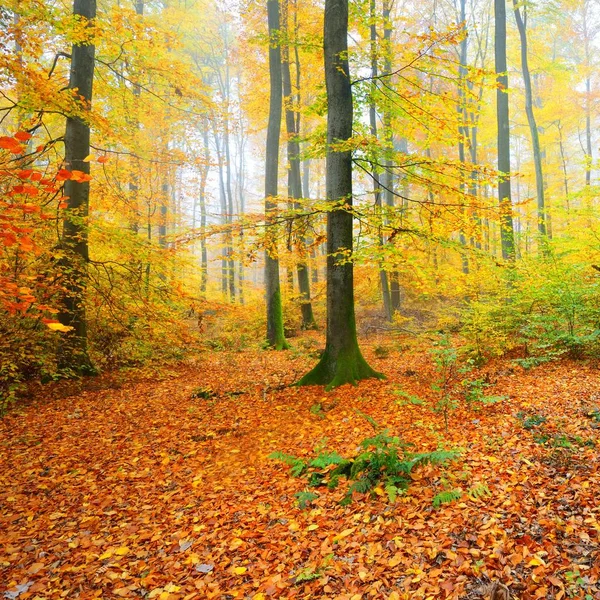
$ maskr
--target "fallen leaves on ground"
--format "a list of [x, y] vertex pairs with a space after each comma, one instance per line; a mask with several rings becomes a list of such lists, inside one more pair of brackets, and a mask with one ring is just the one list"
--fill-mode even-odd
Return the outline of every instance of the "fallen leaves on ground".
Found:
[[[588, 414], [599, 406], [598, 372], [592, 365], [564, 362], [527, 371], [503, 361], [483, 368], [497, 393], [510, 399], [475, 410], [462, 406], [451, 414], [448, 433], [430, 401], [420, 405], [398, 401], [397, 388], [430, 399], [432, 370], [428, 356], [393, 353], [378, 361], [367, 348], [367, 357], [390, 377], [385, 381], [366, 381], [325, 393], [321, 387], [284, 387], [309, 367], [309, 359], [291, 352], [210, 353], [164, 377], [59, 399], [46, 392], [0, 421], [0, 592], [8, 599], [102, 598], [209, 599], [328, 598], [341, 600], [479, 598], [486, 583], [502, 581], [518, 599], [600, 598], [599, 512], [598, 425]], [[364, 412], [422, 451], [440, 446], [462, 448], [461, 459], [444, 467], [428, 467], [414, 472], [410, 490], [391, 505], [383, 494], [357, 498], [349, 507], [338, 506], [343, 490], [325, 491], [304, 511], [298, 508], [294, 494], [304, 488], [302, 480], [292, 478], [287, 468], [266, 457], [276, 450], [307, 457], [326, 438], [327, 447], [351, 454], [371, 428], [357, 413]], [[465, 491], [457, 501], [434, 508], [431, 499], [441, 491], [458, 488]], [[546, 417], [544, 424], [526, 430], [523, 419], [535, 415]], [[197, 388], [213, 390], [214, 394], [194, 397]], [[466, 493], [486, 484], [489, 493]], [[314, 411], [318, 403], [331, 409]]]

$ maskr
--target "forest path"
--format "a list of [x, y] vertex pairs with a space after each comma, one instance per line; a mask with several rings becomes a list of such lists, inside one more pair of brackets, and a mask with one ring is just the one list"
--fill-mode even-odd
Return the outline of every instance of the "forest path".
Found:
[[[450, 430], [445, 433], [430, 385], [435, 375], [428, 355], [392, 353], [379, 361], [367, 347], [367, 358], [390, 377], [387, 381], [366, 381], [325, 394], [322, 388], [285, 387], [305, 371], [313, 359], [297, 353], [252, 352], [204, 354], [192, 365], [157, 373], [156, 379], [57, 399], [45, 394], [11, 412], [0, 423], [0, 591], [7, 598], [251, 598], [336, 598], [341, 599], [477, 597], [477, 585], [494, 578], [508, 584], [520, 598], [600, 597], [599, 513], [598, 424], [589, 414], [600, 407], [599, 372], [588, 364], [563, 362], [526, 371], [503, 361], [487, 366], [480, 375], [493, 383], [490, 392], [510, 399], [475, 410], [462, 405], [450, 414]], [[461, 459], [445, 467], [426, 467], [414, 473], [410, 491], [393, 505], [384, 497], [358, 499], [346, 508], [336, 504], [344, 490], [324, 491], [309, 510], [299, 510], [294, 496], [305, 484], [267, 456], [276, 449], [304, 457], [325, 437], [329, 448], [348, 454], [373, 430], [357, 411], [365, 412], [423, 451], [442, 445], [464, 449]], [[459, 488], [465, 492], [459, 501], [434, 509], [431, 500], [440, 490]], [[427, 400], [416, 405], [395, 393], [400, 389]], [[488, 486], [490, 495], [479, 499], [466, 491]], [[192, 397], [209, 386], [216, 395], [210, 398]]]

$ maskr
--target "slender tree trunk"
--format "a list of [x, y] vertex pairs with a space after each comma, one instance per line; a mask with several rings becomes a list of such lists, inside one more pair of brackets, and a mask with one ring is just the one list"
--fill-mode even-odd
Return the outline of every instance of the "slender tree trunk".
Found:
[[521, 44], [521, 61], [523, 78], [525, 90], [525, 108], [530, 130], [532, 144], [536, 183], [537, 201], [537, 228], [540, 235], [544, 237], [547, 235], [546, 212], [544, 193], [544, 182], [542, 164], [542, 156], [540, 146], [538, 129], [533, 109], [533, 98], [531, 78], [528, 61], [527, 22], [527, 10], [525, 5], [523, 15], [521, 14], [517, 0], [513, 0], [513, 7]]
[[327, 213], [327, 330], [325, 351], [319, 363], [299, 381], [300, 385], [325, 384], [328, 389], [347, 383], [355, 383], [359, 380], [371, 377], [382, 377], [367, 364], [360, 351], [357, 339], [354, 304], [352, 251], [353, 245], [353, 222], [352, 213], [344, 208], [352, 205], [352, 165], [351, 150], [332, 149], [332, 145], [351, 139], [353, 110], [347, 47], [348, 23], [348, 0], [325, 0], [324, 36], [325, 75], [328, 107], [327, 120], [327, 161], [326, 176], [327, 198], [335, 209]]
[[494, 0], [495, 30], [495, 68], [498, 86], [497, 91], [497, 119], [498, 169], [500, 173], [498, 192], [500, 215], [500, 226], [502, 255], [505, 260], [515, 261], [515, 247], [512, 206], [510, 173], [511, 169], [510, 158], [510, 137], [508, 83], [506, 49], [506, 7], [505, 0]]
[[[466, 28], [466, 0], [460, 0], [460, 20], [463, 31], [463, 38], [460, 45], [459, 64], [458, 95], [459, 136], [458, 149], [460, 162], [465, 164], [466, 160], [465, 146], [469, 139], [468, 114], [466, 103], [467, 103], [467, 80], [468, 40]], [[467, 246], [467, 240], [464, 232], [464, 228], [466, 220], [466, 211], [463, 205], [461, 209], [463, 224], [462, 222], [458, 237], [463, 248]], [[467, 254], [464, 250], [461, 254], [462, 271], [465, 275], [469, 273], [469, 262]], [[468, 189], [466, 181], [461, 180], [461, 189], [464, 197]]]
[[201, 253], [201, 272], [200, 291], [202, 295], [205, 295], [207, 287], [208, 271], [208, 263], [206, 239], [206, 226], [207, 222], [206, 205], [206, 188], [210, 166], [210, 153], [208, 124], [206, 121], [203, 128], [203, 141], [204, 163], [202, 167], [200, 183], [199, 198], [201, 239], [200, 237]]
[[279, 7], [278, 0], [267, 0], [269, 37], [270, 41], [269, 47], [270, 98], [266, 148], [265, 183], [265, 213], [266, 221], [265, 244], [265, 275], [267, 318], [267, 340], [270, 345], [277, 350], [287, 349], [288, 345], [284, 336], [283, 315], [279, 271], [279, 264], [277, 248], [277, 239], [272, 220], [277, 207], [279, 146], [282, 112], [282, 83], [281, 54], [278, 36], [280, 28]]
[[[219, 182], [219, 193], [221, 217], [221, 222], [223, 226], [227, 226], [228, 222], [227, 209], [227, 200], [225, 184], [224, 167], [224, 163], [221, 145], [221, 141], [214, 118], [213, 121], [213, 135], [215, 142], [215, 147], [217, 155]], [[221, 249], [221, 292], [224, 299], [227, 299], [228, 291], [228, 265], [227, 240], [227, 233], [224, 237], [223, 247]]]
[[[58, 368], [64, 372], [79, 375], [92, 374], [96, 372], [89, 357], [85, 301], [89, 256], [88, 235], [89, 196], [90, 181], [66, 180], [65, 185], [65, 195], [68, 199], [63, 226], [62, 248], [65, 256], [61, 261], [64, 293], [58, 318], [63, 325], [72, 329], [61, 336], [58, 356]], [[69, 88], [81, 99], [78, 103], [81, 113], [67, 118], [65, 137], [65, 164], [67, 169], [81, 171], [87, 175], [90, 173], [90, 163], [84, 159], [90, 155], [90, 126], [85, 116], [91, 108], [94, 70], [95, 46], [92, 40], [93, 22], [96, 16], [96, 0], [74, 0], [73, 14], [80, 17], [82, 23], [89, 25], [89, 39], [72, 47]]]
[[[288, 0], [282, 0], [282, 29], [283, 33], [282, 56], [282, 73], [287, 141], [288, 171], [288, 196], [294, 200], [293, 207], [297, 212], [303, 208], [299, 201], [303, 196], [300, 165], [299, 123], [300, 115], [296, 107], [299, 103], [298, 92], [294, 94], [292, 88], [290, 64], [290, 32], [288, 24]], [[307, 262], [306, 241], [301, 232], [295, 235], [295, 248], [299, 255], [299, 259], [297, 263], [297, 273], [300, 296], [303, 329], [314, 329], [316, 325], [313, 313], [310, 295], [310, 283]], [[296, 86], [299, 87], [300, 67], [298, 54], [296, 52]], [[290, 240], [294, 239], [290, 235]]]
[[[375, 96], [377, 88], [376, 81], [378, 74], [377, 22], [376, 7], [376, 0], [370, 0], [370, 37], [371, 71], [371, 95], [369, 109], [370, 132], [372, 137], [376, 140], [378, 135], [377, 120], [377, 110]], [[383, 259], [379, 259], [379, 276], [385, 316], [389, 322], [392, 318], [392, 312], [388, 276], [387, 272], [383, 267], [384, 263]], [[373, 180], [373, 190], [376, 208], [378, 209], [379, 215], [382, 218], [382, 210], [381, 187], [378, 168], [373, 164], [371, 167], [372, 171], [371, 176]], [[382, 222], [379, 226], [380, 230], [378, 236], [379, 247], [382, 252], [386, 241], [381, 231]]]
[[[385, 204], [388, 209], [393, 209], [395, 202], [394, 192], [395, 182], [394, 170], [392, 157], [395, 150], [394, 135], [392, 127], [392, 114], [389, 106], [385, 106], [383, 118], [384, 134], [386, 142], [386, 151], [388, 155], [385, 160]], [[384, 70], [386, 74], [391, 74], [392, 70], [392, 54], [391, 39], [392, 35], [391, 4], [390, 0], [383, 0], [384, 42], [383, 46], [384, 56]], [[400, 277], [398, 272], [395, 270], [389, 274], [389, 283], [390, 317], [400, 309], [401, 299]], [[391, 86], [391, 79], [389, 83]]]

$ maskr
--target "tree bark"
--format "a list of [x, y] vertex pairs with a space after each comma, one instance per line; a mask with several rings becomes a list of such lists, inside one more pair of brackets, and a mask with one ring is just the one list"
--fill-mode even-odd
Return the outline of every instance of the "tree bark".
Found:
[[533, 98], [531, 78], [528, 61], [527, 22], [527, 15], [525, 6], [523, 16], [521, 14], [517, 0], [513, 0], [513, 7], [521, 44], [521, 60], [522, 70], [525, 92], [525, 108], [531, 136], [535, 171], [537, 199], [537, 226], [539, 234], [544, 237], [547, 235], [546, 212], [544, 193], [544, 182], [542, 164], [542, 156], [540, 146], [538, 129], [533, 109]]
[[325, 74], [328, 108], [327, 124], [326, 193], [332, 209], [327, 214], [327, 324], [326, 347], [320, 362], [299, 381], [299, 385], [324, 384], [329, 389], [347, 383], [355, 383], [359, 380], [371, 377], [384, 377], [369, 366], [363, 357], [358, 346], [354, 306], [352, 250], [353, 246], [353, 218], [349, 208], [352, 204], [352, 164], [351, 151], [338, 147], [352, 137], [352, 121], [353, 117], [352, 94], [349, 72], [347, 40], [348, 28], [348, 0], [325, 0], [324, 39]]
[[[287, 141], [288, 171], [288, 196], [294, 200], [293, 206], [296, 211], [300, 211], [302, 207], [299, 200], [303, 198], [302, 181], [300, 166], [300, 149], [299, 138], [300, 113], [294, 108], [298, 103], [298, 92], [294, 98], [291, 80], [290, 57], [290, 32], [288, 24], [288, 0], [282, 0], [283, 17], [282, 30], [284, 34], [281, 48], [282, 52], [282, 73]], [[303, 329], [316, 329], [310, 295], [310, 283], [307, 262], [306, 241], [303, 235], [299, 233], [296, 237], [296, 250], [300, 256], [296, 267], [298, 280]], [[296, 83], [299, 84], [300, 70], [299, 58], [296, 52]]]
[[500, 215], [500, 228], [502, 255], [505, 260], [515, 261], [515, 247], [512, 208], [510, 170], [510, 137], [508, 83], [506, 51], [506, 7], [505, 0], [494, 0], [495, 34], [495, 67], [497, 82], [497, 123], [498, 169], [500, 173], [498, 192]]
[[279, 32], [280, 28], [279, 7], [278, 0], [267, 0], [269, 41], [270, 100], [266, 147], [265, 182], [265, 215], [266, 221], [265, 244], [265, 277], [267, 316], [267, 343], [276, 350], [288, 349], [288, 345], [284, 336], [283, 313], [282, 307], [276, 234], [274, 230], [273, 216], [277, 208], [279, 144], [282, 113], [282, 77]]
[[[60, 262], [62, 270], [64, 293], [58, 318], [62, 324], [73, 329], [61, 337], [58, 355], [58, 367], [66, 375], [88, 375], [96, 372], [89, 357], [85, 300], [89, 257], [88, 236], [89, 195], [90, 182], [70, 180], [65, 181], [65, 195], [68, 199], [63, 225], [62, 248], [64, 255]], [[79, 97], [80, 114], [67, 117], [65, 137], [65, 165], [67, 169], [81, 171], [87, 175], [90, 173], [90, 163], [84, 159], [90, 154], [90, 126], [87, 114], [91, 107], [94, 71], [95, 47], [92, 39], [72, 46], [69, 88]], [[90, 34], [96, 14], [96, 0], [74, 0], [73, 13], [90, 26]]]

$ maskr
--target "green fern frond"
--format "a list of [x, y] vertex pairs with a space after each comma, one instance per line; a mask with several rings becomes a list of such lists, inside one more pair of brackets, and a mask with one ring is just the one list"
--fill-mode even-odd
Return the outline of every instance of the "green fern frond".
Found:
[[443, 504], [452, 502], [456, 500], [460, 499], [463, 493], [461, 489], [457, 489], [455, 490], [445, 491], [438, 494], [433, 498], [432, 503], [434, 507], [438, 508]]
[[339, 465], [347, 461], [347, 460], [336, 452], [330, 452], [321, 454], [311, 461], [310, 461], [309, 465], [316, 468], [321, 469], [325, 468], [332, 465]]
[[467, 492], [468, 497], [472, 500], [477, 500], [490, 497], [493, 495], [486, 483], [480, 483], [469, 489]]
[[291, 474], [296, 477], [300, 477], [306, 468], [306, 463], [302, 460], [292, 455], [287, 454], [277, 451], [276, 451], [267, 456], [268, 458], [282, 462], [287, 465], [291, 467]]
[[320, 496], [315, 493], [307, 491], [302, 491], [295, 494], [295, 496], [297, 499], [299, 508], [304, 509], [314, 500]]
[[377, 431], [381, 430], [382, 426], [377, 423], [371, 416], [359, 410], [355, 410], [356, 414], [363, 418], [372, 426], [375, 431]]

